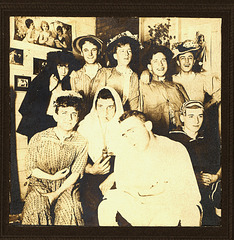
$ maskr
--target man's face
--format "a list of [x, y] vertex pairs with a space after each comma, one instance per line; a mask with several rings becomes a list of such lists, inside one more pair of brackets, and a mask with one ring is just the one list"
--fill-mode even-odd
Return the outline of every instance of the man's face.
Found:
[[187, 131], [195, 133], [198, 132], [202, 125], [204, 116], [203, 115], [203, 109], [199, 108], [195, 109], [191, 109], [187, 108], [185, 114], [186, 115], [183, 115], [181, 119], [184, 124], [184, 129], [185, 133]]
[[153, 55], [150, 63], [153, 74], [157, 75], [159, 77], [163, 77], [167, 71], [168, 68], [167, 63], [166, 57], [163, 53], [159, 52]]
[[194, 62], [194, 57], [192, 53], [190, 52], [188, 52], [184, 54], [179, 56], [179, 61], [178, 59], [177, 63], [180, 67], [183, 72], [187, 73], [191, 71], [195, 61]]
[[128, 66], [131, 61], [132, 57], [132, 51], [130, 45], [131, 44], [125, 44], [125, 45], [118, 47], [117, 48], [116, 53], [113, 55], [116, 60], [117, 60], [118, 64], [119, 65], [124, 66]]
[[129, 147], [139, 151], [143, 151], [146, 150], [149, 144], [150, 140], [150, 131], [143, 122], [136, 117], [132, 116], [133, 117], [130, 117], [120, 123], [121, 132], [122, 136], [125, 140], [127, 145], [131, 146]]
[[78, 115], [78, 111], [73, 107], [72, 106], [70, 107], [60, 107], [59, 106], [57, 115], [55, 112], [55, 121], [57, 122], [57, 126], [61, 129], [68, 132], [73, 130], [79, 119]]
[[99, 98], [97, 101], [97, 105], [96, 107], [98, 116], [103, 122], [107, 122], [111, 120], [114, 117], [116, 109], [114, 101], [110, 98], [106, 99]]
[[58, 72], [60, 79], [61, 80], [67, 75], [69, 71], [69, 67], [68, 64], [58, 64], [57, 67]]
[[82, 45], [82, 51], [81, 53], [84, 58], [85, 62], [89, 64], [92, 64], [96, 62], [98, 54], [98, 50], [97, 46], [92, 43], [88, 41], [84, 41], [86, 42]]

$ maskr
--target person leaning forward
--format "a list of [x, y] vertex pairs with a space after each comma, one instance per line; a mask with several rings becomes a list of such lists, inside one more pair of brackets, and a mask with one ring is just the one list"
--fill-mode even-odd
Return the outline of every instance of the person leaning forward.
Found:
[[201, 216], [200, 202], [201, 198], [193, 169], [189, 155], [185, 147], [180, 143], [173, 141], [166, 137], [152, 134], [152, 122], [148, 121], [143, 113], [136, 111], [126, 111], [120, 118], [120, 125], [123, 145], [116, 157], [114, 172], [106, 181], [116, 182], [116, 189], [105, 190], [103, 200], [99, 206], [98, 212], [99, 222], [100, 226], [119, 226], [115, 220], [117, 211], [133, 226], [200, 226]]

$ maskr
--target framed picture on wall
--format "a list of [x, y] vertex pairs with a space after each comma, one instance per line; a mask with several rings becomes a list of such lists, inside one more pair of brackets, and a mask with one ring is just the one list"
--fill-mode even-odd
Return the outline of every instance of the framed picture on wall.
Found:
[[33, 58], [33, 74], [37, 75], [38, 74], [42, 71], [47, 64], [47, 61], [43, 59]]
[[25, 76], [15, 75], [15, 91], [27, 91], [30, 85], [31, 81], [31, 77], [27, 76]]
[[19, 65], [23, 65], [23, 50], [14, 48], [10, 48], [9, 59], [9, 63], [12, 64]]
[[72, 26], [64, 23], [58, 20], [51, 21], [51, 19], [44, 17], [35, 17], [15, 16], [15, 25], [14, 40], [22, 41], [28, 43], [37, 44], [49, 47], [60, 49], [65, 49], [71, 51], [72, 49]]

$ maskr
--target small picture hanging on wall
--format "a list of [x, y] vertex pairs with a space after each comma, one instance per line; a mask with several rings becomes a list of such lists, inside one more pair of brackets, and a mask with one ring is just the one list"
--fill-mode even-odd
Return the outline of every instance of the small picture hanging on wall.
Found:
[[33, 58], [33, 74], [36, 75], [40, 73], [45, 67], [47, 65], [47, 61], [43, 59]]
[[30, 85], [31, 81], [31, 77], [27, 76], [23, 76], [15, 75], [15, 91], [27, 91]]
[[9, 58], [9, 62], [10, 64], [23, 65], [23, 50], [14, 48], [10, 48]]

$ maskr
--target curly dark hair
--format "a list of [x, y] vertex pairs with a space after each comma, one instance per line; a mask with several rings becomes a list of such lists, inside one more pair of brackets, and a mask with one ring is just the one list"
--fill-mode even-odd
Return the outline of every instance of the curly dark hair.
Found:
[[112, 43], [107, 47], [107, 56], [110, 62], [110, 66], [113, 67], [117, 66], [117, 61], [114, 57], [113, 55], [116, 53], [118, 47], [121, 47], [127, 44], [129, 44], [131, 48], [132, 54], [132, 58], [130, 64], [131, 70], [132, 68], [135, 72], [137, 69], [139, 53], [139, 49], [140, 45], [139, 42], [130, 37], [126, 36], [123, 37], [119, 38], [119, 39]]
[[61, 96], [56, 99], [55, 104], [55, 113], [58, 113], [59, 107], [74, 107], [77, 112], [79, 112], [83, 110], [83, 103], [82, 99], [75, 96], [69, 95], [67, 96]]
[[172, 51], [168, 48], [164, 46], [151, 46], [147, 51], [145, 54], [142, 58], [142, 65], [147, 68], [147, 65], [151, 63], [150, 62], [152, 59], [153, 55], [154, 55], [160, 52], [164, 54], [166, 58], [168, 66], [169, 66], [170, 63], [172, 59], [173, 55]]

